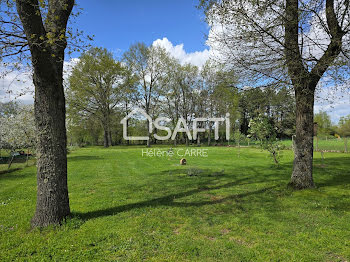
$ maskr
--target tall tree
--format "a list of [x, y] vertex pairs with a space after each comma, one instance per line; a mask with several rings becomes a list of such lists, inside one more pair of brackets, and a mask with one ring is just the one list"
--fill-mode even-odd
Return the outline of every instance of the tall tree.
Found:
[[318, 135], [330, 135], [332, 132], [332, 124], [330, 116], [326, 113], [328, 112], [320, 111], [319, 113], [315, 114], [314, 118], [314, 122], [317, 123], [318, 128]]
[[239, 104], [240, 120], [239, 118], [240, 129], [246, 136], [248, 133], [248, 126], [251, 119], [256, 118], [261, 114], [268, 117], [270, 124], [274, 125], [277, 129], [277, 136], [281, 138], [284, 137], [291, 137], [295, 132], [295, 101], [294, 96], [289, 89], [281, 87], [281, 89], [267, 88], [263, 89], [246, 87], [239, 92], [240, 97]]
[[[163, 88], [160, 95], [164, 97], [162, 113], [171, 119], [171, 123], [168, 124], [174, 129], [180, 116], [180, 88], [178, 84], [178, 76], [181, 69], [181, 65], [179, 61], [173, 58], [168, 59], [166, 67], [167, 69], [166, 77], [162, 79], [162, 84]], [[177, 144], [178, 137], [176, 137], [173, 142], [175, 147]]]
[[313, 113], [315, 89], [321, 78], [328, 71], [328, 76], [338, 75], [339, 79], [333, 77], [333, 81], [342, 80], [350, 74], [343, 72], [349, 70], [350, 13], [348, 0], [299, 1], [295, 0], [278, 1], [266, 0], [262, 1], [246, 0], [242, 1], [220, 0], [201, 0], [200, 5], [206, 8], [208, 19], [212, 26], [212, 32], [209, 38], [209, 42], [218, 53], [218, 57], [229, 65], [234, 65], [236, 70], [248, 81], [267, 86], [275, 82], [293, 85], [296, 99], [296, 143], [293, 170], [290, 183], [294, 188], [299, 189], [314, 187], [312, 174], [313, 150]]
[[348, 152], [348, 139], [350, 136], [350, 115], [348, 115], [348, 116], [340, 118], [338, 126], [337, 131], [344, 141], [345, 150], [343, 151]]
[[[203, 86], [202, 88], [204, 96], [206, 105], [206, 115], [210, 117], [219, 117], [226, 118], [226, 113], [230, 114], [231, 131], [233, 131], [233, 125], [237, 117], [238, 110], [238, 90], [236, 86], [237, 82], [236, 75], [230, 70], [225, 70], [225, 68], [211, 60], [208, 60], [201, 69], [200, 76], [201, 82]], [[210, 145], [211, 141], [213, 122], [208, 122], [208, 145]], [[225, 135], [221, 135], [222, 139]]]
[[[31, 0], [16, 0], [17, 13], [20, 19], [24, 34], [19, 36], [20, 41], [24, 46], [28, 46], [30, 51], [33, 70], [33, 80], [35, 88], [35, 116], [36, 130], [38, 138], [37, 149], [37, 202], [35, 214], [31, 225], [40, 227], [60, 223], [64, 218], [70, 214], [67, 181], [67, 172], [65, 112], [65, 99], [63, 87], [63, 65], [65, 54], [65, 49], [67, 44], [66, 35], [67, 23], [71, 13], [74, 4], [74, 0], [49, 0], [46, 12], [43, 12], [42, 6], [45, 1]], [[21, 31], [21, 27], [17, 30]]]
[[[178, 67], [176, 82], [179, 87], [179, 96], [180, 116], [185, 119], [188, 125], [190, 125], [193, 119], [195, 110], [195, 95], [196, 89], [199, 93], [198, 86], [198, 78], [199, 70], [197, 66], [189, 64], [185, 64]], [[184, 132], [186, 146], [190, 143], [187, 135]], [[200, 107], [196, 108], [201, 111]]]
[[[138, 85], [137, 84], [139, 81], [138, 77], [132, 72], [131, 68], [125, 67], [125, 81], [121, 88], [120, 96], [121, 96], [120, 106], [120, 110], [125, 118], [133, 109], [135, 106], [139, 104], [140, 98], [140, 93], [138, 89]], [[129, 124], [129, 119], [126, 119], [126, 123], [127, 129]], [[129, 144], [130, 140], [127, 140], [126, 143]]]
[[114, 59], [112, 54], [105, 49], [99, 48], [92, 48], [81, 56], [79, 61], [73, 69], [72, 73], [69, 79], [69, 86], [67, 92], [67, 99], [68, 109], [71, 117], [88, 118], [94, 116], [99, 120], [104, 131], [104, 146], [108, 147], [112, 145], [111, 116], [114, 109], [119, 103], [121, 98], [122, 86], [125, 85], [126, 77], [125, 70], [120, 63]]
[[[148, 115], [152, 115], [156, 113], [157, 104], [161, 93], [162, 85], [162, 80], [165, 76], [167, 71], [166, 67], [169, 56], [165, 49], [159, 46], [148, 46], [143, 43], [137, 43], [129, 47], [129, 50], [124, 53], [124, 60], [126, 64], [133, 72], [138, 80], [139, 93], [141, 97], [140, 101], [140, 105]], [[151, 134], [149, 131], [147, 145], [150, 146], [151, 138]]]

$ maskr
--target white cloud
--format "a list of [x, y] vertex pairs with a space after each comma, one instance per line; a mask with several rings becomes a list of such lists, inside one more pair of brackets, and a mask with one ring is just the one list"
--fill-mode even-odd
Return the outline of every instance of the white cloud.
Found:
[[315, 107], [314, 108], [316, 113], [323, 111], [327, 112], [330, 116], [333, 123], [337, 124], [340, 118], [340, 117], [350, 115], [350, 81], [342, 86], [334, 87], [335, 86], [327, 87], [323, 87], [318, 89], [316, 93]]
[[0, 79], [0, 102], [6, 102], [15, 100], [19, 101], [24, 104], [29, 104], [33, 103], [34, 87], [32, 81], [31, 72], [29, 71], [25, 72], [14, 71], [7, 73], [2, 77]]
[[[2, 77], [0, 77], [0, 102], [7, 102], [12, 100], [16, 100], [22, 102], [20, 103], [29, 104], [33, 103], [34, 99], [34, 86], [32, 82], [32, 74], [30, 70], [24, 72], [14, 71], [6, 74]], [[179, 60], [181, 64], [189, 63], [201, 67], [209, 58], [210, 52], [207, 48], [202, 51], [198, 51], [190, 53], [185, 52], [184, 44], [174, 45], [165, 37], [162, 39], [158, 39], [153, 42], [153, 45], [158, 45], [165, 48], [172, 56]], [[64, 78], [66, 81], [74, 66], [80, 60], [77, 58], [73, 58], [64, 63]], [[121, 51], [117, 48], [115, 53], [119, 53]], [[4, 69], [0, 69], [0, 74], [4, 72]]]
[[78, 63], [80, 59], [78, 58], [71, 58], [69, 61], [65, 61], [64, 66], [64, 76], [65, 78], [69, 77], [72, 71], [72, 70], [77, 63]]
[[[5, 102], [12, 101], [16, 100], [24, 104], [32, 104], [34, 101], [34, 87], [32, 79], [32, 73], [29, 68], [27, 71], [20, 72], [18, 71], [13, 71], [5, 74], [5, 70], [0, 68], [0, 72], [3, 75], [0, 79], [0, 102], [4, 103]], [[67, 79], [71, 72], [73, 67], [80, 60], [77, 58], [72, 58], [72, 59], [64, 63], [64, 78]]]
[[[337, 123], [340, 117], [345, 116], [350, 114], [350, 81], [348, 84], [336, 89], [331, 87], [320, 87], [317, 93], [317, 98], [315, 102], [315, 112], [325, 111], [330, 115], [333, 122]], [[0, 102], [5, 102], [16, 99], [24, 104], [32, 104], [34, 100], [33, 96], [34, 94], [34, 87], [33, 85], [30, 71], [19, 73], [21, 72], [15, 71], [4, 75], [6, 76], [0, 78]], [[184, 44], [174, 45], [165, 37], [162, 39], [158, 39], [153, 42], [153, 45], [159, 45], [165, 48], [171, 55], [179, 60], [181, 64], [189, 63], [201, 67], [209, 58], [212, 54], [212, 50], [207, 49], [190, 53], [185, 52]], [[64, 78], [67, 79], [73, 68], [79, 60], [78, 58], [73, 58], [70, 60], [65, 62], [64, 67]], [[4, 71], [0, 69], [0, 74]]]
[[166, 49], [170, 54], [170, 55], [179, 60], [181, 64], [184, 64], [189, 63], [195, 65], [199, 67], [203, 66], [205, 62], [209, 59], [210, 55], [210, 51], [209, 49], [205, 49], [202, 51], [198, 51], [190, 53], [187, 53], [184, 48], [184, 44], [175, 45], [175, 46], [165, 37], [162, 39], [158, 39], [154, 41], [152, 45], [156, 46], [160, 46]]

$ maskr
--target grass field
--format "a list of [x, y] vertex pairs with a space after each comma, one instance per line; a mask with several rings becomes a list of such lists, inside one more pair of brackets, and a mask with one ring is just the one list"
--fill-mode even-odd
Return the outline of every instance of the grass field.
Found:
[[[314, 150], [321, 151], [335, 151], [344, 152], [345, 150], [345, 144], [343, 139], [338, 139], [334, 138], [330, 139], [320, 138], [319, 137], [318, 142], [315, 137], [314, 140]], [[283, 140], [282, 143], [283, 144], [288, 148], [292, 148], [292, 140]], [[348, 147], [350, 147], [350, 142], [347, 143], [349, 143]]]
[[108, 149], [95, 147], [78, 149], [69, 155], [69, 186], [72, 215], [61, 227], [40, 230], [30, 228], [30, 220], [35, 210], [36, 182], [34, 166], [11, 172], [0, 171], [0, 261], [139, 261], [143, 260], [150, 261], [350, 261], [350, 156], [342, 153], [325, 153], [325, 162], [321, 162], [320, 153], [315, 153], [314, 174], [317, 189], [294, 191], [287, 187], [292, 167], [292, 151], [284, 151], [281, 166], [276, 168], [267, 154], [258, 149], [242, 148], [239, 155], [236, 148], [226, 147], [208, 147], [208, 157], [187, 157], [188, 166], [179, 166], [179, 156], [169, 157], [142, 157], [142, 148], [115, 147]]

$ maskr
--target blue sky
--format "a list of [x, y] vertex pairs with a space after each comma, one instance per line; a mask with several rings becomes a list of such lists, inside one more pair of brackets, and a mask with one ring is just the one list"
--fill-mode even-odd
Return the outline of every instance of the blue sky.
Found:
[[131, 0], [133, 1], [109, 0], [100, 1], [92, 0], [78, 0], [77, 3], [79, 7], [83, 9], [82, 13], [76, 20], [76, 26], [87, 34], [91, 35], [95, 34], [93, 45], [104, 47], [112, 51], [120, 53], [126, 51], [131, 44], [141, 41], [151, 45], [153, 41], [166, 37], [173, 45], [184, 44], [184, 49], [189, 52], [201, 51], [208, 48], [205, 44], [205, 37], [209, 29], [204, 20], [204, 16], [203, 12], [195, 7], [200, 0], [178, 0], [174, 1], [166, 0]]
[[[131, 44], [141, 41], [149, 45], [155, 42], [167, 49], [168, 52], [175, 57], [182, 63], [191, 63], [200, 67], [209, 57], [209, 47], [205, 45], [206, 40], [206, 36], [209, 32], [209, 28], [205, 22], [203, 12], [195, 7], [200, 0], [82, 0], [76, 0], [79, 8], [83, 9], [81, 13], [75, 20], [75, 27], [89, 35], [95, 35], [94, 41], [91, 43], [93, 46], [104, 47], [111, 51], [119, 58], [129, 47]], [[334, 123], [338, 122], [339, 118], [349, 114], [349, 107], [350, 95], [349, 91], [344, 92], [338, 91], [332, 95], [335, 99], [331, 102], [324, 100], [316, 100], [315, 111], [326, 110], [331, 116]], [[31, 81], [28, 75], [22, 75], [10, 74], [4, 79], [0, 79], [0, 101], [6, 101], [15, 97], [15, 91], [11, 94], [6, 93], [5, 87], [11, 86], [11, 89], [21, 93], [25, 86], [31, 85]], [[32, 103], [33, 100], [31, 92], [19, 98], [25, 103]], [[317, 96], [324, 97], [330, 97], [325, 89]], [[74, 54], [68, 59], [79, 56], [79, 54]], [[24, 80], [18, 82], [13, 79], [19, 79]]]

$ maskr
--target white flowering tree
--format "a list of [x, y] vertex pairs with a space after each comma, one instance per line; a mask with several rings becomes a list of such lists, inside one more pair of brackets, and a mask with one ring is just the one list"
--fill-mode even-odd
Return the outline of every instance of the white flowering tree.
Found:
[[21, 149], [30, 149], [35, 146], [36, 136], [34, 120], [34, 113], [33, 106], [20, 106], [19, 111], [13, 114], [3, 115], [0, 116], [0, 149], [4, 149], [10, 151], [12, 156], [9, 162], [9, 168], [12, 162], [15, 151]]

